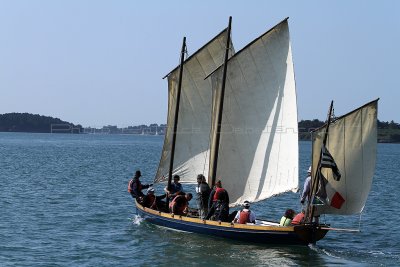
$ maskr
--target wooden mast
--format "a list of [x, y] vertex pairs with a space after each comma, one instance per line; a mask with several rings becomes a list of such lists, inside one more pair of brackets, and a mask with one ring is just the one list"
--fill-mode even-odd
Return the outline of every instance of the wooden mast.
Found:
[[231, 26], [232, 18], [230, 15], [229, 20], [227, 35], [226, 48], [224, 62], [223, 74], [223, 78], [221, 88], [220, 103], [219, 103], [217, 119], [217, 128], [215, 134], [215, 144], [213, 154], [213, 165], [211, 176], [211, 187], [214, 186], [216, 180], [217, 166], [219, 147], [221, 126], [223, 109], [225, 89], [227, 69], [227, 63], [229, 54], [230, 46], [230, 40]]
[[[179, 75], [178, 86], [176, 96], [176, 102], [174, 118], [174, 123], [172, 139], [171, 148], [170, 160], [168, 178], [168, 182], [167, 186], [168, 190], [170, 190], [172, 178], [173, 167], [175, 150], [176, 138], [176, 134], [177, 130], [178, 120], [180, 101], [182, 82], [183, 70], [184, 56], [186, 49], [186, 37], [184, 37], [181, 51], [180, 66]], [[168, 200], [168, 196], [166, 200], [168, 207], [169, 198]]]
[[[322, 149], [321, 149], [320, 156], [318, 164], [318, 168], [315, 177], [314, 176], [314, 182], [312, 183], [311, 198], [311, 202], [315, 196], [317, 190], [320, 182], [319, 175], [321, 167], [322, 153]], [[327, 123], [325, 132], [323, 140], [322, 147], [325, 147], [326, 145], [330, 123], [333, 107], [333, 101], [331, 101], [331, 102], [328, 114]], [[312, 206], [311, 214], [308, 221], [312, 222], [314, 213], [315, 212], [315, 208], [316, 207]], [[308, 203], [308, 210], [312, 203]]]

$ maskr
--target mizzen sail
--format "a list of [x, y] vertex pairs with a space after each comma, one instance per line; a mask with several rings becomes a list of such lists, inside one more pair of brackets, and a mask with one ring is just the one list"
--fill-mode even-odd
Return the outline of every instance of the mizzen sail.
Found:
[[[222, 117], [218, 160], [217, 165], [211, 164], [210, 168], [217, 168], [216, 178], [221, 180], [224, 188], [229, 192], [230, 200], [233, 204], [247, 201], [258, 201], [286, 191], [297, 190], [298, 184], [298, 134], [296, 97], [294, 72], [287, 19], [276, 26], [255, 40], [228, 60], [223, 113]], [[213, 117], [212, 136], [215, 136], [216, 126], [216, 120], [223, 72], [221, 67], [211, 75], [214, 95], [213, 104]]]
[[314, 215], [325, 214], [335, 214], [348, 215], [361, 213], [363, 209], [370, 191], [375, 168], [377, 143], [377, 99], [331, 122], [328, 130], [326, 146], [323, 146], [323, 140], [326, 129], [326, 125], [313, 133], [313, 149], [312, 158], [313, 174], [317, 174], [321, 154], [325, 160], [324, 166], [321, 170], [322, 178], [317, 175], [313, 175], [313, 183], [320, 178], [320, 183], [318, 195], [323, 205], [314, 206], [315, 208]]
[[[212, 95], [211, 81], [203, 79], [223, 62], [227, 35], [225, 30], [224, 30], [185, 61], [183, 67], [183, 72], [180, 105], [178, 120], [178, 126], [176, 134], [175, 154], [173, 168], [173, 174], [177, 174], [181, 176], [181, 182], [195, 183], [197, 174], [208, 175], [209, 142], [210, 138]], [[176, 101], [176, 97], [179, 75], [179, 67], [168, 74], [168, 109], [167, 128], [165, 136], [162, 154], [157, 173], [155, 178], [155, 182], [167, 181], [168, 177], [168, 173], [171, 151], [171, 144], [172, 140]]]

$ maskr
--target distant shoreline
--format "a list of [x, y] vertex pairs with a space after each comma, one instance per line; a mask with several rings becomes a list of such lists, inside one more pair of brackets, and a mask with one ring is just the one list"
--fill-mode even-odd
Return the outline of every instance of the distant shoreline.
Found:
[[[167, 129], [167, 124], [156, 124], [132, 126], [121, 128], [111, 125], [101, 127], [103, 128], [84, 127], [60, 119], [47, 116], [43, 116], [38, 114], [22, 113], [8, 113], [4, 114], [0, 114], [0, 132], [14, 132], [37, 133], [55, 133], [78, 134], [114, 134], [135, 135], [158, 136], [164, 136]], [[378, 134], [377, 143], [400, 143], [400, 125], [394, 121], [388, 122], [382, 122], [378, 120]], [[315, 119], [313, 120], [303, 120], [298, 123], [299, 139], [301, 141], [311, 141], [311, 132], [325, 124], [323, 122]]]

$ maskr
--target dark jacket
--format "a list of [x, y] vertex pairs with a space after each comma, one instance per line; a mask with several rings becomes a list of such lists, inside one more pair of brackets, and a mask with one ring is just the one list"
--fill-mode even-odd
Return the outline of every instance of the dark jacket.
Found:
[[206, 182], [201, 182], [203, 183], [198, 184], [196, 188], [197, 197], [196, 198], [197, 203], [200, 208], [206, 208], [208, 205], [209, 198], [210, 192], [211, 190], [209, 186]]
[[146, 189], [146, 188], [150, 187], [150, 184], [142, 184], [139, 179], [139, 178], [134, 177], [134, 178], [130, 180], [129, 185], [128, 191], [130, 192], [132, 196], [136, 198], [141, 197], [145, 196], [144, 195], [142, 192], [142, 189]]

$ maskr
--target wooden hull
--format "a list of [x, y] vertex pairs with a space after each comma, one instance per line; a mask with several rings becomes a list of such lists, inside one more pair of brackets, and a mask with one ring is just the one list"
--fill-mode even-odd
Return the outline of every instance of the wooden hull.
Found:
[[184, 216], [174, 215], [145, 208], [136, 202], [137, 209], [137, 213], [146, 220], [154, 224], [178, 230], [214, 236], [253, 243], [272, 244], [297, 245], [307, 245], [315, 242], [323, 238], [328, 231], [326, 224], [317, 226], [311, 225], [288, 226], [286, 227], [277, 226], [233, 224], [229, 223], [205, 220]]

